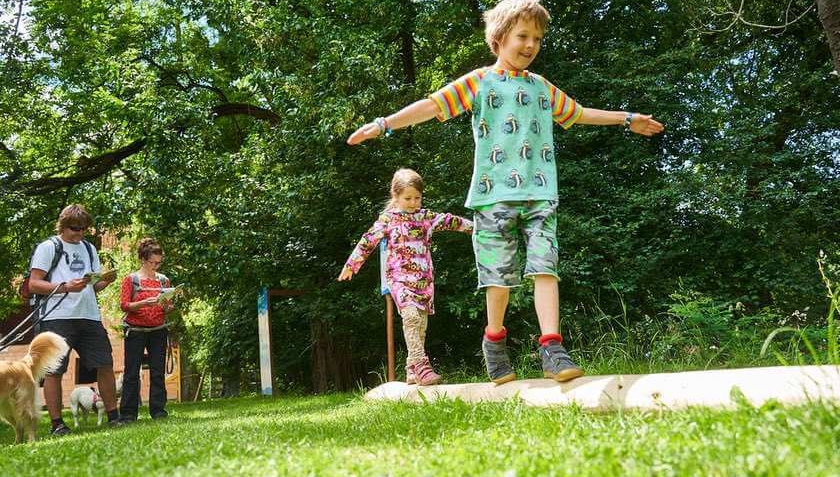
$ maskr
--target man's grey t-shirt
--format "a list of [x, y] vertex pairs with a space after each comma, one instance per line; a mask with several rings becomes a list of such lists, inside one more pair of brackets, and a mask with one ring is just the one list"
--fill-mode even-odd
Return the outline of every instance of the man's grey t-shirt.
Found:
[[[83, 243], [74, 244], [62, 240], [63, 252], [49, 281], [56, 285], [60, 283], [83, 277], [86, 272], [100, 272], [101, 266], [96, 248], [91, 245], [93, 264], [90, 259], [87, 249]], [[47, 320], [62, 319], [87, 319], [101, 322], [101, 316], [93, 286], [88, 285], [80, 292], [68, 294], [60, 304], [43, 319]], [[50, 240], [46, 240], [37, 246], [30, 265], [30, 269], [37, 269], [48, 272], [55, 253], [55, 246]], [[61, 298], [62, 293], [56, 293], [42, 309], [49, 312]]]

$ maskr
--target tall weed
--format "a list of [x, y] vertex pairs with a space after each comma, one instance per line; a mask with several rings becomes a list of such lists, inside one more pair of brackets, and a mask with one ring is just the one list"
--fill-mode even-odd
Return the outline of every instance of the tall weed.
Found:
[[[824, 335], [818, 331], [812, 330], [807, 327], [801, 328], [787, 326], [775, 329], [767, 337], [762, 347], [761, 352], [762, 358], [769, 349], [782, 364], [788, 365], [789, 361], [782, 356], [776, 349], [771, 347], [776, 337], [784, 333], [793, 333], [790, 342], [797, 347], [801, 342], [805, 346], [814, 364], [827, 364], [840, 365], [840, 351], [838, 351], [838, 331], [836, 323], [836, 315], [840, 306], [840, 286], [835, 286], [830, 279], [831, 272], [836, 272], [836, 266], [828, 263], [824, 252], [820, 251], [817, 262], [821, 278], [826, 287], [828, 300], [827, 325]], [[813, 344], [815, 336], [824, 339], [826, 343], [826, 351], [824, 360]], [[806, 364], [806, 358], [801, 352], [796, 355], [798, 364]]]

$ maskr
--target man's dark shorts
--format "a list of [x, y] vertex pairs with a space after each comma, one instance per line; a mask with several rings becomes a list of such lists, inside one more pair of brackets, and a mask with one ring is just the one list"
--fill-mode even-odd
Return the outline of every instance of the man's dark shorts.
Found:
[[[107, 332], [100, 321], [81, 319], [57, 319], [41, 321], [40, 326], [40, 332], [51, 331], [65, 338], [71, 349], [75, 349], [80, 358], [80, 365], [87, 369], [95, 369], [113, 366], [112, 349]], [[49, 375], [62, 375], [67, 371], [69, 352], [65, 356], [59, 369]]]

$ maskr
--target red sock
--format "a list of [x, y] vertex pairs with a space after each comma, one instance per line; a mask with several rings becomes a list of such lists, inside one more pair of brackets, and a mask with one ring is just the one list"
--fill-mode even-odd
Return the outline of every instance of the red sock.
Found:
[[558, 333], [552, 333], [548, 334], [540, 335], [539, 342], [540, 346], [545, 346], [548, 342], [552, 341], [556, 341], [562, 344], [562, 336]]
[[504, 326], [500, 331], [495, 333], [490, 332], [486, 327], [484, 335], [488, 341], [494, 342], [498, 342], [504, 340], [507, 334], [507, 330]]

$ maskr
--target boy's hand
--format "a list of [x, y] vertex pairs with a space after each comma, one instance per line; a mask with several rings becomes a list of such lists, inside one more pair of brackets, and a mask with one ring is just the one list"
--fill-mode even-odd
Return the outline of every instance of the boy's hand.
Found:
[[344, 267], [337, 280], [339, 281], [343, 281], [351, 279], [353, 275], [353, 271], [350, 268]]
[[651, 115], [634, 114], [629, 126], [630, 130], [634, 133], [649, 136], [661, 133], [664, 129], [664, 125], [655, 120], [653, 120]]
[[371, 122], [364, 125], [358, 129], [348, 138], [347, 143], [350, 145], [355, 145], [370, 139], [378, 137], [382, 132], [379, 126], [375, 123]]

